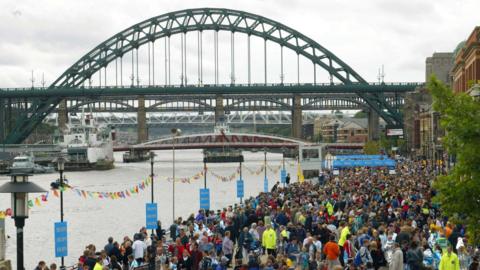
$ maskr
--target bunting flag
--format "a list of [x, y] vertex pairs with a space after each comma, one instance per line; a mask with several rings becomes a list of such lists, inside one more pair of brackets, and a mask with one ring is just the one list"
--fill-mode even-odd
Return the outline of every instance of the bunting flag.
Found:
[[28, 207], [31, 208], [36, 206], [40, 206], [48, 201], [49, 194], [53, 194], [54, 197], [59, 197], [59, 190], [64, 192], [69, 191], [73, 191], [76, 195], [85, 199], [89, 198], [98, 199], [111, 199], [113, 200], [127, 198], [131, 196], [131, 194], [138, 194], [140, 190], [145, 190], [151, 183], [151, 178], [146, 178], [148, 179], [144, 180], [130, 188], [123, 191], [107, 192], [89, 191], [70, 186], [66, 184], [64, 186], [57, 189], [51, 189], [50, 191], [29, 200], [28, 203]]
[[7, 210], [1, 211], [0, 212], [0, 219], [4, 219], [8, 216], [12, 216], [12, 209], [10, 208], [5, 209]]
[[259, 169], [255, 170], [252, 169], [246, 166], [243, 166], [250, 174], [255, 175], [259, 175], [264, 171], [265, 167], [263, 164]]
[[273, 174], [277, 174], [278, 172], [282, 167], [282, 165], [275, 166], [271, 166], [267, 165], [267, 167]]
[[240, 168], [238, 167], [235, 172], [228, 176], [222, 176], [212, 171], [209, 171], [211, 175], [220, 180], [223, 182], [227, 182], [235, 180], [240, 174]]
[[[193, 181], [198, 180], [203, 178], [204, 174], [203, 170], [196, 173], [196, 174], [190, 177], [185, 177], [181, 178], [175, 177], [175, 181], [178, 182], [186, 183], [190, 183]], [[173, 178], [171, 177], [166, 178], [167, 181], [172, 182]]]

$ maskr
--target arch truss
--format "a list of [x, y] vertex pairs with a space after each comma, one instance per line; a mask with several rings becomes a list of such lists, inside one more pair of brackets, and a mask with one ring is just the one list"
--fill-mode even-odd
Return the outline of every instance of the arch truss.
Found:
[[[331, 52], [312, 39], [281, 23], [259, 15], [236, 10], [213, 8], [200, 8], [177, 11], [154, 17], [134, 25], [116, 34], [100, 44], [82, 57], [62, 74], [49, 88], [78, 88], [94, 74], [111, 63], [123, 57], [129, 52], [138, 51], [139, 47], [146, 44], [149, 46], [158, 39], [169, 38], [173, 35], [182, 34], [193, 31], [201, 33], [208, 30], [217, 31], [227, 31], [233, 33], [242, 33], [251, 36], [256, 36], [265, 39], [265, 51], [267, 41], [273, 42], [280, 45], [281, 49], [286, 48], [292, 50], [299, 56], [305, 57], [313, 63], [314, 69], [318, 67], [326, 71], [330, 76], [330, 80], [332, 84], [334, 79], [344, 84], [368, 84], [365, 80], [349, 66]], [[63, 98], [61, 95], [56, 97], [40, 98], [34, 100], [29, 108], [16, 122], [15, 126], [6, 137], [5, 143], [21, 143], [47, 115], [53, 111]], [[402, 119], [398, 109], [391, 106], [381, 93], [371, 93], [356, 91], [355, 93], [369, 106], [375, 110], [388, 123], [401, 123]], [[265, 74], [265, 84], [267, 84], [267, 78]], [[182, 78], [182, 84], [187, 81]], [[218, 56], [216, 62], [218, 66]], [[132, 77], [132, 86], [134, 81]]]

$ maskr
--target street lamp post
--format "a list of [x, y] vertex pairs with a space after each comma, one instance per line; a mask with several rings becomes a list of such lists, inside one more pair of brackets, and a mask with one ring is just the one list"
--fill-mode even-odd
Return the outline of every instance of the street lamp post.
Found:
[[[154, 161], [155, 153], [152, 151], [149, 152], [150, 162], [150, 170], [151, 188], [151, 202], [153, 205], [154, 201]], [[152, 234], [154, 234], [154, 230], [152, 228]]]
[[[285, 147], [282, 147], [282, 170], [285, 171], [285, 151], [286, 151]], [[286, 185], [285, 179], [282, 180], [284, 180], [283, 183], [284, 188]]]
[[267, 177], [267, 150], [268, 149], [264, 148], [264, 170], [265, 168], [264, 173], [264, 178], [266, 181]]
[[155, 153], [152, 151], [151, 150], [149, 154], [150, 158], [150, 170], [151, 188], [151, 203], [154, 203], [154, 161]]
[[[64, 216], [63, 197], [63, 191], [64, 181], [63, 176], [65, 161], [66, 161], [64, 157], [63, 156], [59, 156], [57, 159], [57, 167], [59, 174], [60, 179], [59, 177], [60, 182], [59, 186], [60, 192], [60, 221], [63, 222], [64, 220]], [[61, 265], [60, 269], [65, 269], [64, 261], [64, 257], [62, 255], [61, 260]]]
[[172, 212], [173, 222], [175, 222], [175, 143], [176, 137], [180, 135], [181, 133], [181, 129], [173, 128], [172, 127], [171, 132], [173, 138], [172, 143], [172, 175], [173, 179], [172, 180]]
[[12, 208], [13, 212], [12, 217], [15, 223], [17, 238], [17, 270], [24, 270], [24, 258], [23, 235], [23, 228], [25, 224], [25, 221], [28, 217], [28, 193], [36, 193], [45, 192], [47, 191], [35, 184], [28, 181], [28, 174], [19, 173], [21, 174], [11, 174], [11, 182], [6, 183], [0, 187], [0, 193], [11, 193], [11, 198]]

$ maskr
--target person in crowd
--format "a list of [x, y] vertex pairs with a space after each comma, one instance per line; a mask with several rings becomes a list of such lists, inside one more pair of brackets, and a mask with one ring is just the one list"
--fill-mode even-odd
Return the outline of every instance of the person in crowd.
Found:
[[142, 241], [141, 234], [137, 233], [134, 238], [135, 240], [132, 245], [133, 254], [135, 259], [140, 266], [145, 260], [144, 259], [145, 252], [147, 248], [147, 247], [144, 241]]
[[39, 262], [35, 268], [35, 270], [43, 270], [47, 267], [45, 261], [39, 261]]
[[226, 232], [222, 242], [222, 251], [224, 255], [228, 260], [226, 264], [226, 267], [229, 267], [233, 257], [234, 244], [230, 237], [231, 235], [229, 231]]
[[134, 258], [133, 254], [131, 254], [127, 256], [128, 262], [128, 270], [133, 270], [139, 266], [138, 262]]
[[[97, 251], [94, 245], [89, 245], [78, 263], [79, 270], [93, 270], [98, 256], [103, 258], [102, 268], [109, 264], [113, 269], [113, 256], [128, 269], [132, 263], [127, 256], [133, 255], [138, 267], [154, 253], [164, 267], [187, 268], [198, 270], [203, 266], [222, 269], [231, 265], [231, 260], [235, 259], [234, 268], [241, 269], [250, 267], [270, 269], [336, 269], [343, 263], [344, 268], [382, 269], [386, 266], [393, 270], [412, 270], [428, 268], [446, 270], [453, 270], [456, 255], [461, 269], [478, 267], [478, 260], [464, 236], [469, 229], [446, 218], [437, 204], [430, 201], [436, 192], [430, 187], [434, 176], [428, 163], [406, 160], [398, 163], [395, 175], [390, 175], [385, 168], [363, 168], [345, 169], [337, 176], [325, 170], [322, 185], [307, 181], [290, 183], [245, 199], [242, 204], [233, 204], [217, 210], [198, 210], [184, 219], [180, 216], [173, 222], [167, 235], [159, 231], [150, 239], [146, 229], [142, 227], [134, 237], [135, 243], [127, 235], [119, 246], [113, 239], [103, 249]], [[156, 252], [149, 250], [145, 251], [144, 247], [156, 245]], [[111, 262], [105, 262], [104, 252]], [[259, 257], [263, 250], [268, 256]], [[448, 244], [453, 252], [448, 254]], [[192, 264], [183, 264], [190, 259]]]
[[439, 267], [439, 270], [460, 270], [460, 265], [458, 257], [453, 251], [453, 246], [449, 243], [447, 247], [447, 249], [442, 256]]
[[266, 230], [263, 232], [262, 237], [262, 245], [265, 249], [267, 254], [270, 255], [276, 256], [276, 233], [270, 224], [266, 224]]
[[117, 257], [115, 255], [111, 255], [110, 260], [111, 258], [110, 269], [113, 270], [122, 270], [122, 267], [118, 261]]
[[107, 241], [108, 241], [104, 248], [104, 251], [108, 254], [110, 254], [110, 252], [113, 248], [113, 245], [114, 241], [113, 237], [110, 236]]
[[101, 256], [99, 256], [98, 258], [97, 256], [96, 262], [94, 266], [93, 270], [103, 270], [103, 266], [102, 264], [103, 260]]
[[178, 269], [187, 270], [191, 270], [193, 265], [193, 262], [191, 257], [188, 251], [189, 250], [184, 249], [183, 252], [181, 260], [178, 261]]
[[329, 270], [333, 270], [335, 266], [339, 265], [341, 263], [339, 262], [340, 250], [339, 246], [335, 241], [335, 235], [331, 235], [329, 241], [324, 245], [323, 252], [325, 254], [327, 262], [327, 269]]
[[404, 258], [402, 249], [400, 247], [400, 243], [398, 242], [394, 242], [393, 247], [393, 251], [391, 259], [389, 266], [389, 270], [404, 270]]

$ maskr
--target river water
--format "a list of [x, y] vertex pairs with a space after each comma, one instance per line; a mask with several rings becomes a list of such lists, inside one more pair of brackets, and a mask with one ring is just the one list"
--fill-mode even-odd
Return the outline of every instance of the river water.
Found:
[[[126, 199], [113, 199], [84, 198], [71, 191], [64, 192], [64, 207], [65, 219], [68, 223], [68, 240], [69, 256], [65, 258], [65, 265], [74, 265], [87, 244], [94, 243], [100, 250], [105, 245], [109, 236], [119, 241], [126, 235], [130, 236], [145, 224], [145, 203], [150, 201], [150, 186], [146, 189]], [[60, 260], [54, 257], [54, 223], [60, 220], [59, 199], [50, 193], [47, 202], [41, 202], [41, 206], [33, 206], [24, 228], [25, 269], [33, 269], [40, 260], [45, 260], [49, 264], [55, 261], [59, 266]], [[132, 187], [148, 177], [150, 170], [150, 162], [123, 164], [122, 153], [115, 153], [115, 169], [107, 171], [69, 172], [64, 175], [71, 185], [84, 190], [106, 192], [123, 191]], [[172, 221], [172, 183], [165, 179], [172, 176], [172, 151], [157, 152], [155, 167], [155, 199], [158, 204], [159, 216], [164, 228], [168, 228]], [[199, 209], [199, 189], [203, 187], [203, 177], [190, 183], [177, 182], [175, 188], [175, 215], [185, 217]], [[263, 165], [264, 152], [244, 152], [245, 161], [242, 173], [245, 185], [245, 196], [249, 197], [263, 191], [263, 172], [256, 174], [250, 171], [256, 171]], [[210, 190], [211, 209], [217, 209], [240, 201], [236, 197], [236, 180], [223, 182], [208, 173], [207, 178], [207, 185]], [[201, 171], [203, 167], [201, 150], [176, 150], [176, 178], [190, 177]], [[7, 217], [5, 221], [8, 235], [6, 257], [12, 261], [12, 266], [16, 267], [16, 238], [13, 219]], [[280, 172], [272, 173], [274, 169], [278, 169], [282, 162], [281, 154], [267, 153], [268, 164], [272, 169], [266, 171], [270, 189], [279, 178]], [[231, 176], [236, 170], [239, 164], [229, 163], [209, 164], [209, 170], [220, 176]], [[46, 189], [50, 189], [50, 183], [58, 178], [58, 173], [31, 176], [30, 181], [34, 182]], [[0, 194], [0, 211], [10, 207], [10, 194]], [[292, 176], [292, 181], [296, 180], [296, 167], [291, 160], [287, 160], [286, 169]], [[0, 176], [0, 185], [10, 180], [8, 176]], [[38, 196], [34, 194], [29, 198]]]

